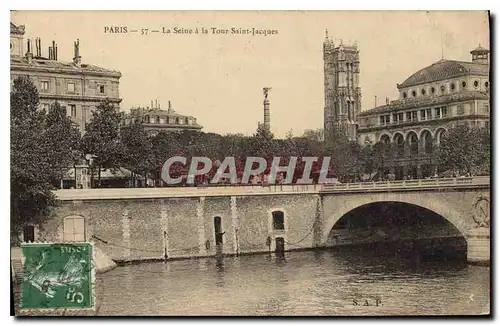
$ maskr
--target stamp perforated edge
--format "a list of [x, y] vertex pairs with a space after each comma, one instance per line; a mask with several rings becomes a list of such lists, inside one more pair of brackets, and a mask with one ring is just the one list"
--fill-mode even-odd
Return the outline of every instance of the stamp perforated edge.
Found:
[[82, 311], [87, 312], [96, 312], [96, 270], [95, 272], [96, 263], [94, 259], [95, 255], [95, 249], [94, 242], [90, 241], [91, 242], [37, 242], [21, 243], [21, 248], [28, 246], [40, 246], [63, 245], [90, 245], [92, 250], [91, 257], [91, 269], [90, 273], [91, 279], [91, 289], [92, 293], [91, 302], [91, 307], [87, 308], [78, 308], [74, 307], [68, 308], [23, 308], [23, 297], [24, 275], [24, 263], [25, 259], [23, 250], [21, 250], [23, 257], [23, 261], [22, 265], [23, 271], [23, 281], [21, 284], [19, 302], [19, 312], [25, 315], [30, 315], [30, 313], [34, 313], [34, 315], [41, 314], [46, 314], [50, 315], [51, 313], [55, 314], [62, 311], [78, 312]]

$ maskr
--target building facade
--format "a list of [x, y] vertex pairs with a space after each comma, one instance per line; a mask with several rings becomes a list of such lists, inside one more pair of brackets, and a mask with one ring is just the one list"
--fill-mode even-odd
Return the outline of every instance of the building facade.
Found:
[[361, 145], [372, 144], [383, 142], [385, 148], [391, 148], [391, 154], [394, 159], [390, 162], [385, 162], [382, 174], [393, 173], [398, 180], [405, 177], [418, 178], [423, 178], [435, 175], [437, 168], [433, 153], [443, 134], [447, 129], [461, 123], [466, 123], [473, 127], [484, 127], [489, 128], [490, 114], [490, 88], [489, 65], [489, 51], [480, 46], [470, 52], [472, 57], [470, 62], [451, 60], [441, 60], [418, 71], [409, 77], [402, 83], [397, 85], [399, 92], [399, 98], [359, 114], [358, 140]]
[[357, 117], [361, 110], [361, 89], [359, 85], [360, 62], [359, 57], [359, 51], [356, 45], [343, 45], [342, 42], [336, 47], [333, 40], [329, 39], [327, 31], [326, 38], [323, 44], [324, 72], [324, 91], [325, 95], [324, 122], [325, 137], [335, 130], [343, 132], [352, 140], [356, 139], [358, 126], [357, 123]]
[[133, 123], [135, 119], [140, 119], [143, 123], [145, 130], [151, 135], [155, 135], [162, 131], [174, 131], [189, 130], [198, 131], [202, 129], [203, 127], [197, 123], [197, 119], [191, 116], [181, 115], [172, 108], [170, 100], [168, 103], [168, 110], [162, 110], [157, 103], [155, 107], [152, 102], [151, 107], [142, 108], [142, 107], [131, 109], [129, 115], [128, 113], [123, 122], [123, 127]]
[[10, 23], [11, 69], [11, 82], [18, 77], [28, 75], [38, 89], [41, 108], [47, 109], [57, 100], [67, 113], [83, 132], [86, 123], [90, 120], [93, 109], [106, 98], [118, 108], [121, 101], [119, 94], [119, 81], [121, 77], [120, 72], [82, 63], [79, 39], [74, 44], [74, 57], [72, 62], [58, 61], [57, 46], [54, 41], [48, 50], [48, 57], [43, 56], [41, 41], [38, 37], [33, 44], [32, 40], [27, 40], [27, 47], [25, 53], [24, 42], [25, 27]]

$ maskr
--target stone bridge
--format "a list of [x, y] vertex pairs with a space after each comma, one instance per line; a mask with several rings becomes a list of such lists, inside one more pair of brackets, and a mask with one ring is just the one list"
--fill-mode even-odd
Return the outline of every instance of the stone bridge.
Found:
[[315, 248], [328, 246], [331, 230], [342, 217], [360, 207], [380, 202], [401, 203], [418, 206], [433, 212], [450, 222], [467, 241], [468, 261], [487, 263], [490, 259], [490, 177], [476, 178], [416, 180], [332, 185], [289, 185], [189, 188], [74, 189], [56, 191], [57, 198], [62, 202], [51, 219], [39, 230], [35, 230], [35, 241], [93, 241], [99, 249], [116, 261], [152, 260], [190, 257], [211, 256], [218, 253], [231, 254], [241, 254], [273, 251], [278, 247], [288, 250]]

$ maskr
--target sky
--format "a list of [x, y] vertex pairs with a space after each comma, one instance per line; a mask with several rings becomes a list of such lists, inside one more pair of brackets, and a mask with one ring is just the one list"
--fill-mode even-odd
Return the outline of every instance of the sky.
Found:
[[[48, 47], [54, 39], [58, 46], [58, 60], [71, 61], [73, 57], [73, 42], [79, 38], [82, 62], [121, 71], [120, 84], [121, 110], [126, 111], [132, 107], [150, 105], [151, 100], [157, 100], [166, 109], [169, 100], [176, 112], [196, 117], [204, 132], [253, 134], [263, 118], [262, 87], [270, 87], [271, 131], [278, 137], [284, 137], [290, 129], [294, 135], [301, 135], [305, 130], [323, 128], [324, 96], [322, 48], [326, 29], [336, 44], [356, 42], [360, 51], [360, 80], [363, 110], [373, 108], [376, 95], [378, 105], [383, 104], [387, 96], [392, 100], [398, 97], [396, 84], [401, 83], [413, 73], [441, 59], [470, 61], [470, 51], [479, 45], [489, 48], [489, 24], [487, 12], [457, 11], [438, 12], [414, 11], [350, 11], [239, 12], [113, 11], [16, 11], [11, 13], [11, 21], [17, 25], [24, 24], [26, 28], [25, 39], [41, 37], [43, 55], [48, 57]], [[219, 29], [239, 28], [277, 30], [275, 35], [212, 34], [212, 27]], [[173, 31], [173, 27], [188, 29], [198, 28], [199, 34], [161, 34], [162, 29]], [[125, 27], [138, 33], [105, 33], [105, 27]], [[143, 29], [156, 30], [161, 32], [141, 35]], [[208, 34], [201, 34], [201, 27], [208, 29]]]

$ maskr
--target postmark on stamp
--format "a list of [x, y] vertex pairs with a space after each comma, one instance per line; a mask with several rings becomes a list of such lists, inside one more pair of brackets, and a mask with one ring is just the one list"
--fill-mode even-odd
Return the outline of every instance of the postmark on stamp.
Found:
[[92, 253], [93, 247], [91, 243], [34, 243], [21, 245], [25, 260], [24, 267], [24, 276], [22, 286], [21, 309], [58, 309], [62, 308], [79, 309], [90, 309], [94, 307]]

